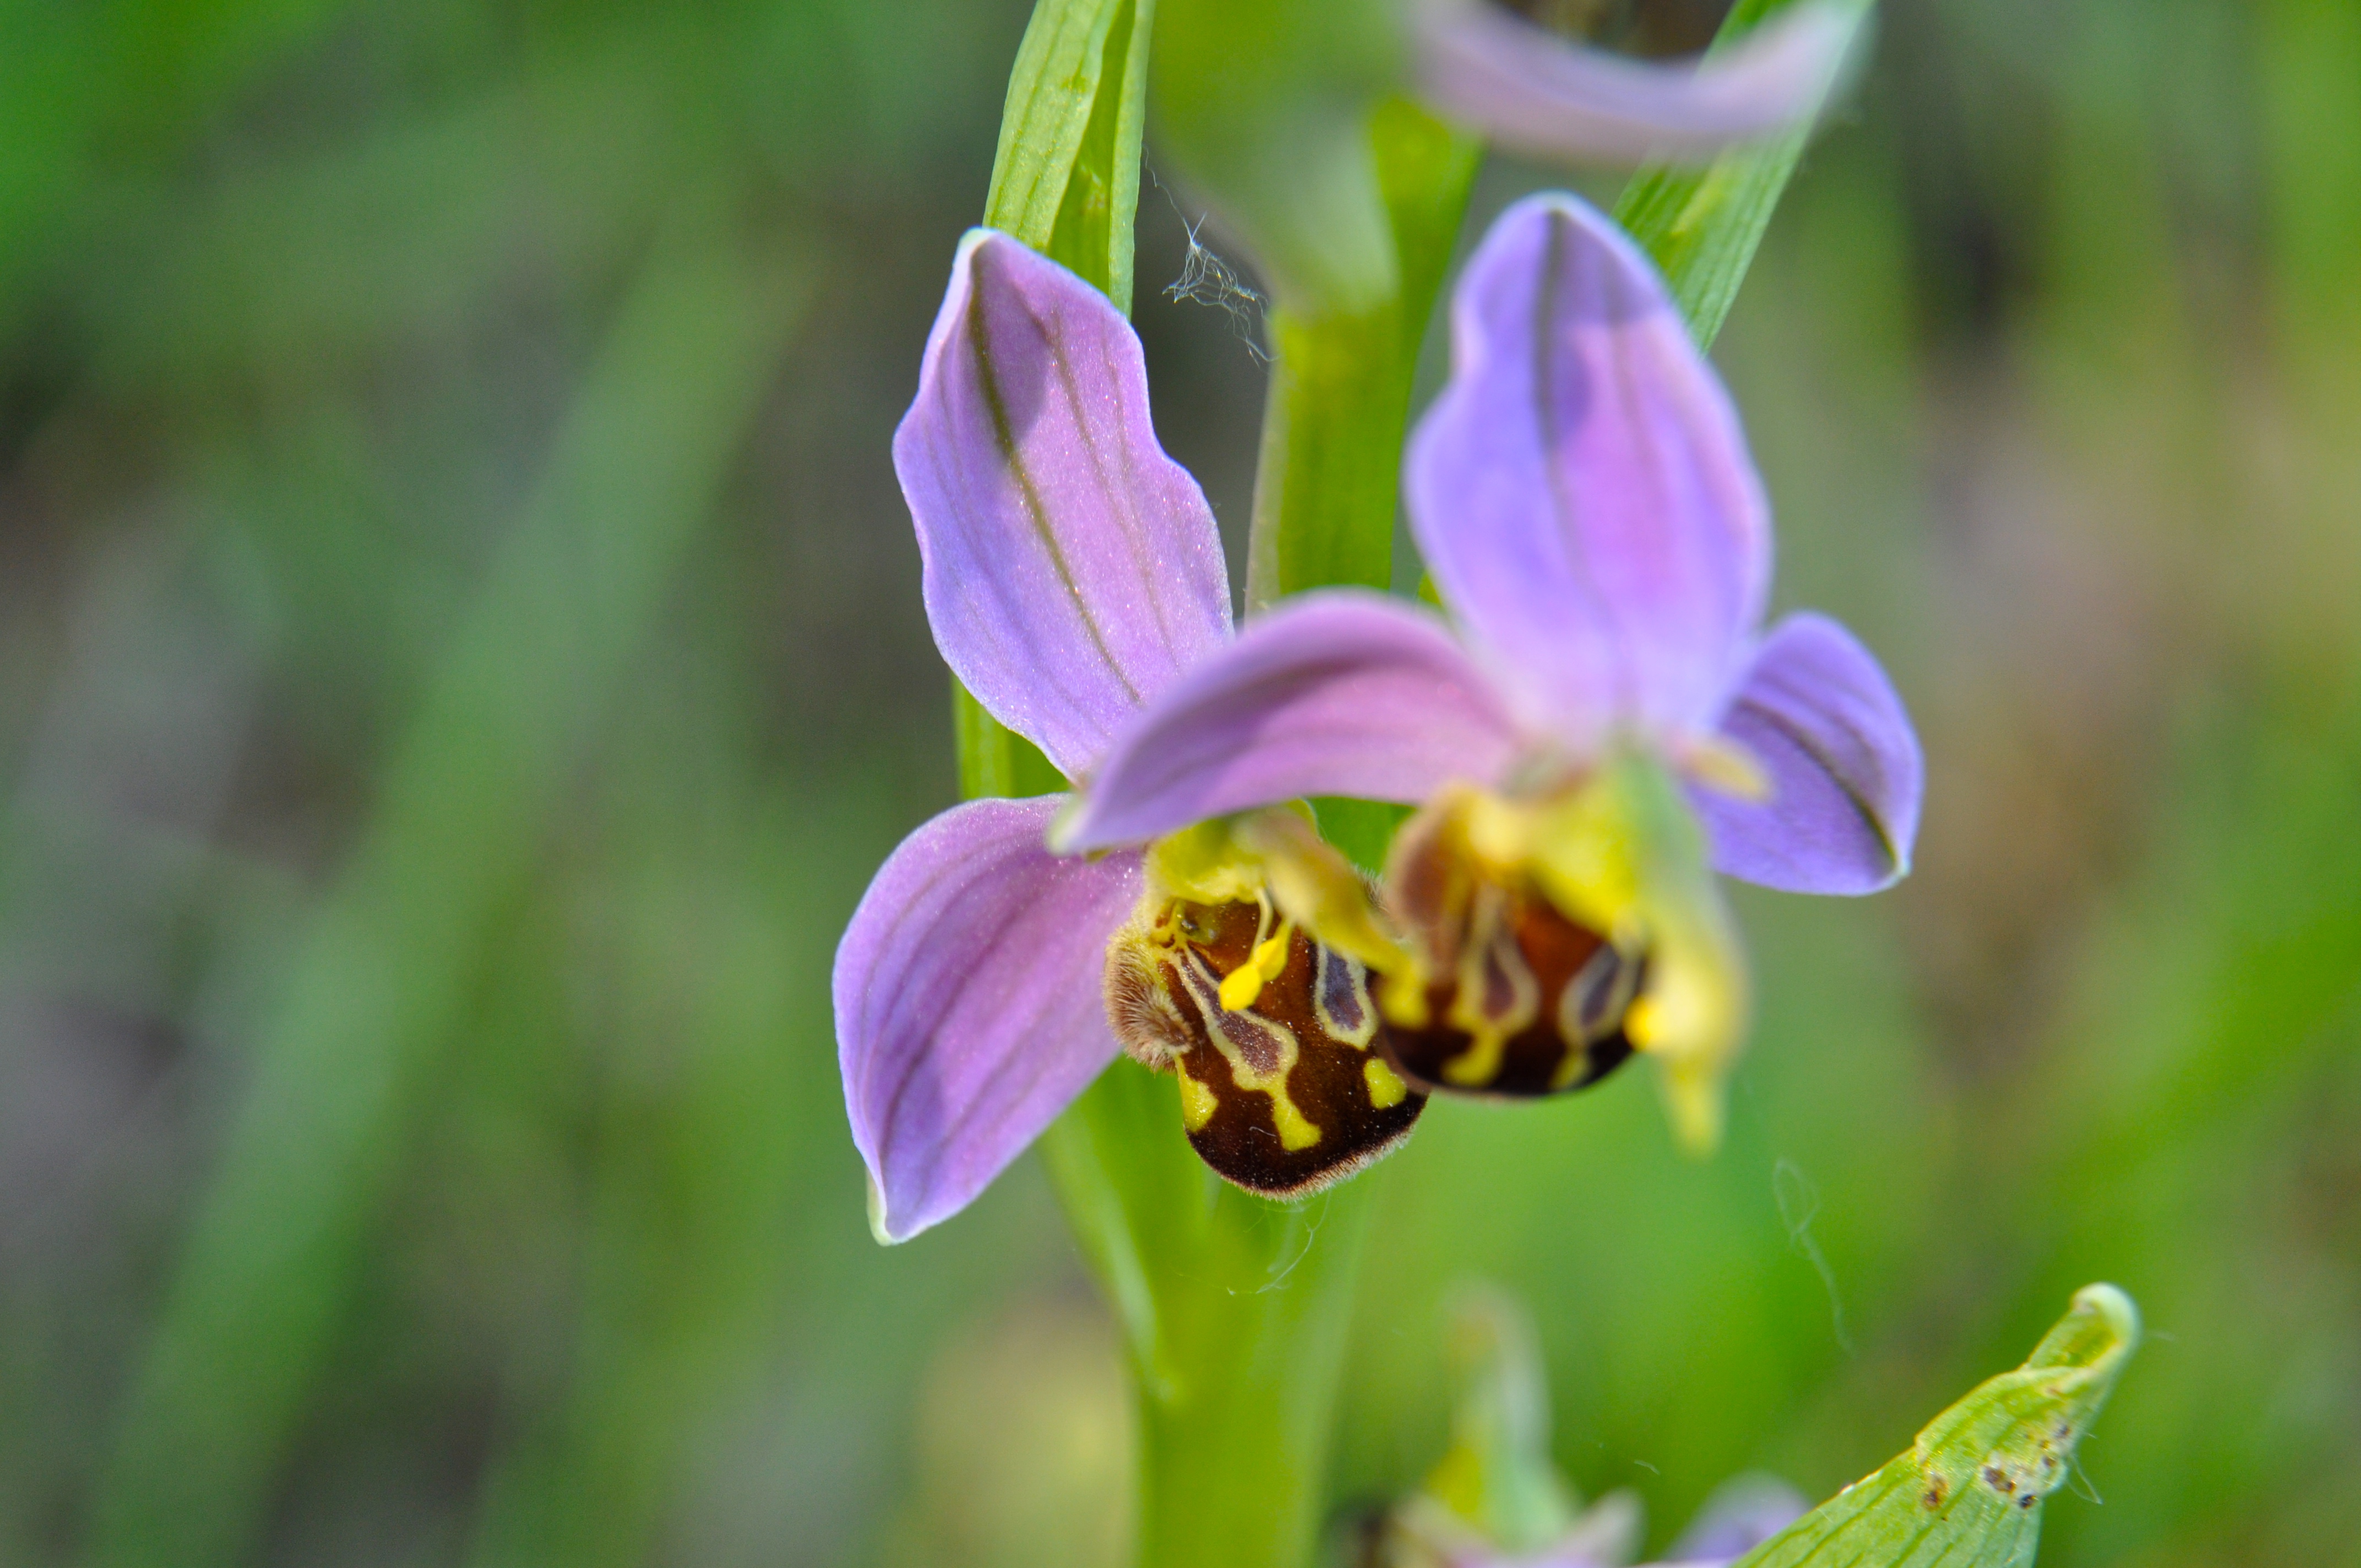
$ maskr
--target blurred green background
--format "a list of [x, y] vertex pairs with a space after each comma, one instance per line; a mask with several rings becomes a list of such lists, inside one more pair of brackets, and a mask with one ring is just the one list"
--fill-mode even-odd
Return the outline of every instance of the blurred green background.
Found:
[[[1114, 1341], [1031, 1161], [958, 1222], [891, 1253], [872, 1244], [837, 1083], [825, 982], [835, 935], [876, 861], [954, 791], [947, 700], [887, 452], [957, 235], [980, 210], [1023, 0], [721, 0], [665, 7], [538, 0], [11, 0], [0, 13], [0, 1563], [33, 1564], [1095, 1564], [1120, 1558], [1127, 1418]], [[1460, 1281], [1496, 1278], [1530, 1302], [1554, 1369], [1561, 1461], [1587, 1491], [1636, 1487], [1659, 1545], [1727, 1473], [1769, 1467], [1818, 1497], [1872, 1467], [1973, 1380], [2016, 1362], [2084, 1281], [2123, 1284], [2156, 1331], [2048, 1515], [2052, 1565], [2351, 1563], [2361, 1541], [2361, 5], [2322, 0], [1891, 0], [1862, 92], [1810, 157], [1720, 345], [1781, 514], [1780, 601], [1839, 612], [1886, 655], [1924, 728], [1931, 783], [1917, 874], [1898, 893], [1856, 905], [1741, 894], [1763, 1000], [1726, 1149], [1704, 1166], [1675, 1157], [1644, 1074], [1533, 1111], [1440, 1103], [1382, 1183], [1334, 1476], [1340, 1511], [1405, 1489], [1445, 1441], [1440, 1305]], [[1169, 299], [1193, 207], [1144, 192], [1138, 310], [1163, 433], [1240, 543], [1264, 374], [1222, 312]], [[1477, 219], [1549, 175], [1496, 164]]]

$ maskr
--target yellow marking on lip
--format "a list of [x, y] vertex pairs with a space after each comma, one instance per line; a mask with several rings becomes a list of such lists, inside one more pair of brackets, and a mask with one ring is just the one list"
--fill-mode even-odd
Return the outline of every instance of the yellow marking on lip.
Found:
[[1218, 989], [1218, 998], [1224, 1010], [1236, 1013], [1253, 1005], [1265, 985], [1284, 972], [1293, 932], [1291, 923], [1283, 922], [1274, 935], [1256, 946], [1247, 960], [1223, 980]]
[[1423, 968], [1413, 961], [1400, 975], [1381, 977], [1385, 983], [1377, 988], [1377, 1001], [1380, 1013], [1387, 1022], [1405, 1028], [1422, 1029], [1429, 1025], [1432, 1015], [1426, 993], [1426, 977]]
[[1493, 1080], [1500, 1071], [1505, 1053], [1506, 1036], [1495, 1029], [1479, 1029], [1472, 1034], [1467, 1048], [1443, 1066], [1442, 1076], [1455, 1086], [1469, 1088], [1480, 1087]]
[[1191, 1133], [1201, 1131], [1211, 1122], [1218, 1108], [1218, 1099], [1213, 1090], [1196, 1080], [1176, 1063], [1176, 1075], [1179, 1080], [1184, 1126]]
[[1385, 1062], [1373, 1057], [1365, 1062], [1364, 1075], [1372, 1105], [1378, 1110], [1389, 1109], [1400, 1103], [1406, 1098], [1408, 1091], [1404, 1082]]
[[1281, 1087], [1270, 1091], [1274, 1119], [1283, 1147], [1290, 1152], [1298, 1152], [1317, 1146], [1323, 1135], [1321, 1129], [1308, 1121]]
[[1565, 1044], [1565, 1054], [1553, 1072], [1548, 1086], [1549, 1092], [1557, 1093], [1570, 1087], [1588, 1065], [1588, 1052], [1569, 1039]]

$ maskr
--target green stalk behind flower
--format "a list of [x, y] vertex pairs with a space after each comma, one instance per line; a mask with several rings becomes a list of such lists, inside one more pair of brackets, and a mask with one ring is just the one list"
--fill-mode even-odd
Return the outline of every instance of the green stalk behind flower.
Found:
[[[1306, 1557], [1318, 1527], [1327, 1436], [1369, 1188], [1359, 1182], [1292, 1209], [1254, 1199], [1213, 1176], [1181, 1135], [1175, 1080], [1118, 1061], [1047, 1133], [1043, 1151], [1071, 1222], [1126, 1333], [1138, 1397], [1140, 1473], [1137, 1560], [1148, 1568], [1200, 1563], [1283, 1568]], [[1146, 63], [1154, 0], [1040, 0], [1023, 42], [1012, 81], [985, 219], [1103, 289], [1119, 308], [1129, 309]], [[1037, 795], [1063, 785], [1038, 751], [990, 718], [963, 689], [954, 693], [963, 795]]]

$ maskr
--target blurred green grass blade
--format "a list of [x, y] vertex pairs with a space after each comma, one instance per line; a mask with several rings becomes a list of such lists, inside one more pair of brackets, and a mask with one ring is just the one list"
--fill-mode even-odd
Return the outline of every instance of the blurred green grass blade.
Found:
[[716, 85], [690, 38], [639, 29], [586, 39], [526, 76], [426, 114], [390, 117], [330, 150], [237, 169], [196, 190], [168, 183], [139, 192], [94, 251], [88, 291], [109, 329], [96, 374], [118, 396], [153, 395], [157, 384], [250, 367], [292, 378], [321, 376], [347, 356], [480, 311], [485, 295], [503, 287], [552, 286], [577, 298], [624, 276], [689, 170], [711, 166], [719, 138]]
[[2268, 158], [2265, 181], [2270, 261], [2280, 329], [2279, 352], [2315, 374], [2314, 358], [2349, 373], [2354, 338], [2361, 334], [2361, 291], [2355, 287], [2355, 249], [2361, 237], [2361, 7], [2311, 0], [2271, 0], [2257, 6], [2258, 87]]
[[[1646, 248], [1661, 268], [1697, 343], [1708, 348], [1718, 334], [1789, 181], [1813, 133], [1810, 125], [1762, 143], [1728, 151], [1700, 169], [1650, 169], [1634, 177], [1617, 202], [1612, 215]], [[1740, 0], [1726, 18], [1719, 39], [1739, 37], [1789, 0]]]
[[[1137, 200], [1153, 0], [1038, 0], [1012, 71], [983, 223], [1010, 234], [1095, 284], [1127, 315], [1132, 295]], [[1067, 783], [1037, 748], [997, 723], [955, 679], [952, 693], [961, 794], [969, 798], [1040, 795], [1063, 790]]]
[[353, 7], [340, 0], [117, 0], [113, 5], [7, 6], [0, 49], [0, 232], [11, 241], [0, 253], [0, 322], [16, 303], [26, 269], [49, 258], [49, 245], [89, 186], [111, 164], [148, 156], [192, 126], [284, 52]]
[[2088, 1286], [2020, 1368], [1989, 1379], [1927, 1425], [1910, 1449], [1740, 1560], [1741, 1568], [1933, 1568], [1939, 1563], [1971, 1563], [1996, 1568], [2021, 1568], [2033, 1563], [2044, 1498], [2067, 1481], [2076, 1443], [2084, 1436], [2140, 1338], [2139, 1318], [2130, 1300], [2112, 1286]]
[[576, 1048], [592, 1062], [653, 1047], [654, 1059], [604, 1077], [591, 1096], [598, 1161], [590, 1168], [581, 1272], [583, 1304], [565, 1394], [493, 1463], [484, 1486], [470, 1560], [482, 1563], [642, 1564], [679, 1494], [693, 1489], [686, 1456], [718, 1416], [727, 1416], [772, 1370], [782, 1304], [798, 1299], [795, 1235], [804, 1196], [825, 1174], [812, 1168], [833, 1098], [797, 1044], [824, 1034], [828, 944], [814, 927], [818, 896], [804, 813], [766, 809], [760, 770], [709, 725], [716, 702], [708, 682], [667, 682], [633, 713], [669, 700], [682, 720], [644, 713], [645, 730], [619, 746], [594, 835], [602, 850], [542, 908], [591, 907], [592, 952], [566, 952], [560, 963], [596, 967], [605, 977]]
[[700, 224], [667, 237], [632, 290], [558, 435], [543, 479], [390, 766], [377, 810], [320, 912], [260, 1040], [209, 1190], [201, 1201], [99, 1498], [89, 1560], [104, 1565], [228, 1563], [249, 1556], [275, 1471], [328, 1356], [378, 1206], [396, 1169], [417, 1101], [466, 1010], [497, 912], [530, 875], [569, 769], [661, 609], [684, 553], [724, 480], [805, 296], [807, 269], [790, 257], [741, 254]]

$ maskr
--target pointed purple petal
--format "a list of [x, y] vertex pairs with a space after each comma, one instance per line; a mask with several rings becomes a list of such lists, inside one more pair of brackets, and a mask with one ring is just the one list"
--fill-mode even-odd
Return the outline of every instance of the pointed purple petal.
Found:
[[1115, 742], [1076, 817], [1060, 825], [1059, 840], [1067, 849], [1140, 841], [1217, 816], [1305, 795], [1328, 795], [1398, 802], [1421, 802], [1449, 778], [1491, 781], [1506, 770], [1518, 750], [1518, 734], [1492, 685], [1434, 618], [1400, 601], [1368, 593], [1337, 590], [1296, 598], [1248, 627], [1233, 645], [1189, 675]]
[[1482, 0], [1431, 0], [1413, 8], [1419, 87], [1425, 97], [1454, 117], [1483, 130], [1502, 146], [1542, 157], [1589, 162], [1636, 162], [1653, 158], [1699, 160], [1730, 145], [1778, 132], [1814, 115], [1837, 83], [1858, 25], [1857, 14], [1833, 4], [1794, 5], [1733, 45], [1693, 62], [1651, 63], [1585, 48]]
[[1752, 804], [1699, 787], [1691, 792], [1712, 840], [1716, 868], [1727, 874], [1786, 891], [1845, 894], [1871, 893], [1892, 883], [1907, 870], [1919, 815], [1924, 770], [1919, 743], [1900, 698], [1873, 656], [1847, 630], [1823, 616], [1801, 613], [1782, 622], [1764, 642], [1720, 728], [1762, 764], [1772, 786], [1768, 798]]
[[1094, 1078], [1117, 1052], [1101, 999], [1104, 944], [1140, 895], [1139, 858], [1122, 853], [1093, 861], [1055, 857], [1043, 845], [1045, 828], [1067, 796], [975, 801], [941, 814], [905, 839], [874, 877], [840, 945], [832, 981], [840, 1063], [853, 1137], [871, 1173], [880, 1239], [904, 1241], [966, 1207]]
[[961, 243], [949, 291], [925, 349], [918, 394], [894, 438], [895, 466], [917, 527], [927, 609], [942, 656], [989, 713], [1039, 745], [1069, 778], [1080, 778], [1128, 717], [1197, 659], [1227, 641], [1231, 614], [1226, 572], [1213, 519], [1194, 479], [1164, 454], [1154, 436], [1141, 348], [1129, 324], [1095, 288], [1005, 235], [975, 229]]
[[1805, 1513], [1810, 1505], [1799, 1492], [1781, 1479], [1765, 1474], [1736, 1476], [1718, 1488], [1663, 1561], [1667, 1564], [1732, 1562], [1781, 1531]]
[[1477, 649], [1521, 694], [1526, 718], [1585, 751], [1620, 723], [1675, 733], [1707, 727], [1725, 699], [1761, 609], [1769, 570], [1769, 510], [1733, 408], [1717, 376], [1695, 346], [1652, 265], [1608, 219], [1569, 195], [1542, 195], [1519, 203], [1499, 218], [1469, 263], [1454, 298], [1454, 375], [1416, 431], [1405, 469], [1405, 493], [1414, 534], [1444, 598]]

